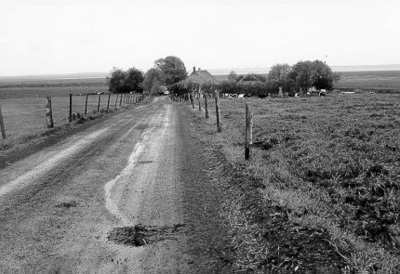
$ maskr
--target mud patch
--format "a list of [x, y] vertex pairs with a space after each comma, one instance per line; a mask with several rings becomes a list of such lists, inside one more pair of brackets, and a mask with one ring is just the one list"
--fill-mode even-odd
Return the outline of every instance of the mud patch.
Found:
[[55, 207], [60, 208], [66, 208], [68, 209], [72, 207], [77, 207], [77, 205], [78, 205], [76, 201], [67, 201], [69, 202], [65, 202], [55, 205]]
[[172, 226], [164, 226], [160, 227], [152, 226], [145, 226], [141, 224], [133, 226], [120, 227], [112, 229], [108, 234], [107, 239], [115, 243], [128, 246], [141, 246], [150, 244], [161, 241], [168, 240], [174, 240], [178, 239], [183, 232], [186, 225], [184, 224], [176, 224]]
[[139, 161], [138, 164], [149, 164], [155, 162], [153, 161]]

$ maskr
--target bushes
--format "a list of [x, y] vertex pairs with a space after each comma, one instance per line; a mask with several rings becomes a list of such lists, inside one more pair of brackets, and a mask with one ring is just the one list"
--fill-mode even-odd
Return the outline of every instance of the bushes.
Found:
[[121, 69], [114, 68], [110, 76], [107, 77], [107, 82], [109, 86], [109, 90], [113, 93], [128, 93], [132, 91], [141, 92], [143, 91], [143, 85], [144, 77], [142, 72], [133, 67], [125, 71]]
[[278, 92], [273, 86], [268, 83], [258, 82], [253, 82], [249, 83], [243, 82], [235, 82], [223, 81], [216, 87], [219, 89], [220, 93], [235, 94], [247, 94], [255, 96], [265, 97], [269, 94], [277, 93]]
[[[257, 82], [247, 83], [246, 82], [242, 83], [229, 81], [224, 81], [217, 84], [210, 83], [206, 83], [201, 86], [202, 93], [214, 93], [215, 90], [218, 90], [220, 94], [246, 94], [254, 96], [264, 97], [270, 94], [277, 94], [277, 89], [273, 86], [268, 83]], [[199, 85], [195, 83], [188, 83], [180, 82], [169, 86], [169, 90], [174, 94], [178, 95], [182, 95], [187, 93], [191, 93], [193, 89], [197, 90]]]

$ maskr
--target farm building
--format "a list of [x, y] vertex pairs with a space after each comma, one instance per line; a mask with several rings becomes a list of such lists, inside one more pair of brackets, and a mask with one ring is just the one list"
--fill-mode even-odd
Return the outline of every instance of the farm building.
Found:
[[186, 80], [187, 82], [191, 82], [196, 83], [202, 85], [206, 83], [213, 83], [217, 82], [217, 81], [213, 75], [206, 70], [201, 70], [199, 67], [196, 71], [196, 67], [193, 67], [193, 70]]

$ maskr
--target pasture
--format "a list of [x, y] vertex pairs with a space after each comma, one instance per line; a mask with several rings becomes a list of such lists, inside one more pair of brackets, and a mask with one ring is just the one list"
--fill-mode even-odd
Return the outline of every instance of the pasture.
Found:
[[[101, 96], [101, 104], [100, 108], [103, 109], [107, 107], [108, 95], [108, 88], [105, 84], [105, 80], [90, 80], [85, 79], [79, 80], [75, 80], [39, 81], [6, 82], [0, 83], [0, 102], [7, 136], [7, 140], [0, 140], [0, 150], [6, 149], [18, 144], [34, 138], [47, 131], [45, 100], [45, 96], [51, 96], [52, 100], [53, 119], [55, 126], [60, 126], [68, 123], [69, 111], [69, 94], [73, 94], [73, 113], [84, 113], [85, 107], [85, 94], [90, 93], [107, 92]], [[98, 95], [89, 95], [87, 114], [97, 110], [98, 102]], [[116, 95], [112, 94], [110, 102], [110, 108], [113, 109], [115, 104]], [[77, 95], [82, 93], [82, 97]]]
[[[311, 227], [324, 227], [329, 231], [334, 240], [333, 244], [343, 251], [350, 251], [351, 257], [347, 258], [353, 267], [394, 271], [377, 273], [394, 273], [400, 268], [400, 228], [399, 224], [400, 210], [400, 139], [400, 94], [334, 94], [324, 97], [247, 99], [221, 99], [220, 105], [223, 129], [222, 133], [213, 134], [213, 142], [221, 146], [228, 158], [246, 174], [253, 174], [262, 179], [266, 187], [263, 192], [267, 202], [286, 208], [290, 220]], [[245, 118], [245, 102], [251, 102], [254, 117], [253, 140], [253, 155], [251, 162], [244, 162]], [[206, 123], [209, 132], [215, 132], [215, 105], [214, 100], [209, 99], [209, 108], [211, 117]], [[198, 115], [204, 117], [204, 111]]]
[[400, 71], [365, 71], [363, 72], [341, 72], [341, 80], [335, 84], [335, 88], [342, 89], [357, 89], [370, 90], [378, 92], [380, 91], [387, 92], [400, 92]]

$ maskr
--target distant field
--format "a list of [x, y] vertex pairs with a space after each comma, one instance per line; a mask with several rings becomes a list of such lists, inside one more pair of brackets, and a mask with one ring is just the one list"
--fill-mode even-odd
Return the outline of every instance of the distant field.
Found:
[[[101, 98], [101, 109], [106, 108], [108, 99], [108, 88], [104, 79], [65, 79], [61, 80], [50, 80], [16, 81], [0, 82], [0, 102], [6, 130], [7, 137], [6, 141], [0, 139], [0, 150], [12, 144], [24, 142], [24, 139], [28, 139], [41, 134], [47, 130], [46, 118], [45, 99], [47, 95], [51, 96], [52, 100], [53, 117], [55, 126], [59, 126], [68, 123], [69, 109], [69, 94], [74, 94], [73, 99], [73, 113], [84, 113], [85, 96], [78, 96], [78, 93], [82, 94], [104, 92]], [[91, 95], [89, 96], [87, 113], [97, 111], [98, 99], [99, 95]], [[110, 102], [110, 108], [113, 109], [115, 105], [116, 95], [112, 94]]]
[[[47, 129], [46, 118], [45, 100], [44, 97], [27, 97], [23, 98], [9, 98], [0, 100], [5, 126], [8, 139], [14, 140], [22, 138], [27, 135], [36, 135], [42, 133]], [[52, 104], [54, 124], [55, 126], [59, 126], [68, 123], [69, 111], [69, 96], [52, 96]], [[85, 96], [73, 96], [73, 113], [78, 113], [83, 114], [84, 112]], [[93, 111], [97, 111], [98, 101], [98, 95], [89, 96], [87, 114]], [[103, 109], [107, 107], [108, 97], [108, 93], [101, 96], [101, 104], [100, 108]], [[110, 108], [114, 110], [116, 95], [112, 94], [110, 102]]]
[[335, 88], [342, 88], [371, 90], [382, 91], [395, 91], [400, 92], [400, 71], [367, 71], [363, 72], [341, 72], [342, 76], [340, 82], [336, 83]]
[[38, 97], [45, 97], [46, 95], [53, 96], [66, 96], [71, 93], [74, 94], [81, 93], [106, 92], [108, 91], [108, 87], [104, 78], [89, 78], [85, 79], [68, 79], [46, 80], [35, 80], [13, 81], [0, 81], [0, 99], [13, 98]]

